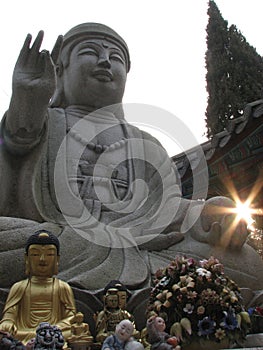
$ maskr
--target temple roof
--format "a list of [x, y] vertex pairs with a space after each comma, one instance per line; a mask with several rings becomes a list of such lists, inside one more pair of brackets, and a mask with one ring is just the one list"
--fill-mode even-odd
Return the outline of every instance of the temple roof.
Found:
[[[201, 146], [208, 164], [209, 165], [218, 160], [225, 157], [227, 153], [240, 145], [244, 140], [253, 135], [256, 134], [261, 138], [261, 146], [262, 148], [263, 128], [263, 99], [247, 104], [241, 117], [229, 121], [227, 128], [223, 131], [214, 135], [211, 140], [202, 143], [199, 147], [195, 147], [187, 151], [174, 156], [172, 158], [182, 179], [186, 176], [191, 162], [191, 166], [197, 167], [200, 160], [198, 149]], [[259, 157], [263, 157], [262, 153]]]

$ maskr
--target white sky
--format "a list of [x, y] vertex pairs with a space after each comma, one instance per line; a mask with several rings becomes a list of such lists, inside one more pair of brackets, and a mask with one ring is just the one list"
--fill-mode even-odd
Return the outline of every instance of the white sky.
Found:
[[[207, 0], [137, 0], [130, 1], [120, 0], [76, 0], [72, 1], [48, 0], [8, 0], [2, 6], [0, 21], [1, 44], [0, 69], [0, 116], [8, 108], [11, 92], [11, 83], [12, 71], [22, 44], [27, 33], [31, 33], [34, 37], [41, 28], [46, 32], [42, 48], [51, 50], [58, 34], [65, 34], [71, 27], [84, 22], [98, 22], [106, 24], [118, 32], [126, 41], [129, 47], [132, 64], [127, 83], [124, 102], [149, 104], [168, 111], [184, 122], [192, 132], [199, 143], [205, 142], [205, 112], [207, 100], [205, 77], [205, 64], [207, 12]], [[262, 24], [262, 0], [215, 0], [223, 17], [230, 25], [234, 23], [246, 38], [250, 45], [254, 46], [259, 54], [263, 55]], [[175, 146], [162, 140], [170, 155], [179, 153]], [[177, 140], [177, 135], [170, 135]]]

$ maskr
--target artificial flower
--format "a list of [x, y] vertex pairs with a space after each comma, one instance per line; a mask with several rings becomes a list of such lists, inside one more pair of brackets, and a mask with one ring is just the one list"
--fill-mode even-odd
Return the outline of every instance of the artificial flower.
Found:
[[198, 321], [198, 335], [202, 336], [203, 335], [208, 335], [214, 332], [214, 331], [216, 324], [208, 315], [206, 318], [205, 316], [202, 320]]
[[[242, 300], [239, 288], [235, 282], [225, 275], [223, 266], [218, 259], [212, 257], [198, 261], [194, 259], [183, 256], [178, 256], [163, 270], [161, 275], [159, 270], [155, 280], [155, 285], [152, 289], [147, 312], [155, 312], [165, 318], [168, 332], [171, 330], [175, 334], [180, 334], [179, 340], [188, 344], [192, 339], [199, 338], [207, 339], [219, 342], [225, 338], [238, 341], [244, 339], [250, 325], [250, 321], [249, 316], [242, 304]], [[259, 307], [258, 312], [263, 312]], [[256, 312], [254, 308], [253, 313]]]

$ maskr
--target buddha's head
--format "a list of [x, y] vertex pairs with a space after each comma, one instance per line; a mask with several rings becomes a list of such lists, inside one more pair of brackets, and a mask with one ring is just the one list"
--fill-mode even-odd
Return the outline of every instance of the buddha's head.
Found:
[[75, 322], [79, 324], [83, 322], [84, 317], [83, 313], [79, 312], [77, 312], [74, 318]]
[[127, 300], [130, 295], [130, 293], [125, 285], [118, 280], [112, 280], [105, 286], [104, 291], [104, 295], [106, 295], [109, 289], [116, 289], [117, 291], [118, 296], [119, 300], [119, 307], [123, 310], [127, 309], [126, 308]]
[[46, 230], [40, 230], [31, 235], [27, 241], [25, 249], [26, 249], [25, 255], [26, 263], [26, 274], [30, 276], [45, 277], [51, 277], [58, 273], [59, 253], [59, 243], [58, 239], [55, 235], [50, 232]]
[[65, 107], [74, 105], [85, 106], [96, 109], [114, 104], [121, 103], [124, 92], [127, 74], [130, 68], [130, 59], [127, 45], [120, 35], [106, 25], [95, 23], [84, 23], [70, 29], [64, 36], [62, 47], [57, 63], [57, 89], [51, 104], [54, 107]]
[[108, 309], [118, 309], [119, 307], [119, 301], [118, 290], [114, 288], [112, 288], [108, 290], [105, 296], [105, 307]]

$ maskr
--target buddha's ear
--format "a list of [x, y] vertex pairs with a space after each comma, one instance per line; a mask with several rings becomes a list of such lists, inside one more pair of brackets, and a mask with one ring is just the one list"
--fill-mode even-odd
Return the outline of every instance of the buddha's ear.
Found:
[[24, 258], [25, 256], [25, 273], [28, 277], [30, 274], [30, 266], [28, 256], [25, 252]]
[[60, 257], [58, 254], [54, 263], [53, 275], [57, 275], [58, 273], [58, 267], [59, 265]]
[[60, 61], [59, 65], [58, 63], [55, 68], [56, 74], [57, 77], [61, 77], [63, 73], [64, 68], [63, 70], [63, 65]]
[[57, 81], [56, 88], [50, 102], [50, 107], [58, 107], [63, 108], [65, 103], [64, 100], [65, 100], [64, 95], [63, 76], [62, 77], [63, 68], [61, 64], [61, 71], [59, 67], [58, 69], [57, 76]]

